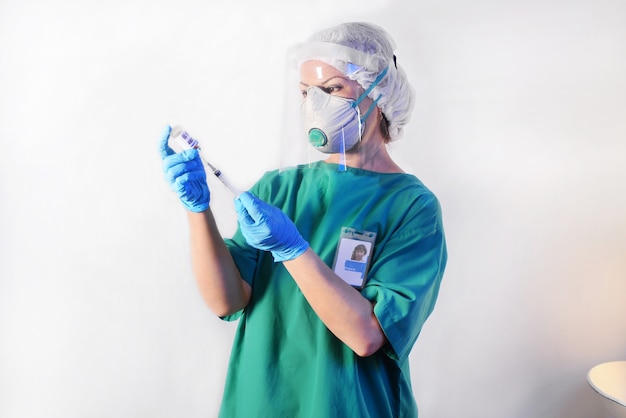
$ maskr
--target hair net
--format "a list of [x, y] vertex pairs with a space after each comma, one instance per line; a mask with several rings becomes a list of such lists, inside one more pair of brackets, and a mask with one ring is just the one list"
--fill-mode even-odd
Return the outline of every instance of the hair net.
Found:
[[372, 83], [384, 69], [388, 68], [386, 76], [367, 95], [374, 100], [380, 96], [377, 104], [389, 122], [389, 133], [392, 140], [397, 139], [401, 136], [402, 128], [409, 122], [414, 103], [414, 93], [402, 68], [396, 64], [396, 58], [394, 54], [395, 43], [388, 33], [380, 27], [370, 23], [353, 22], [342, 24], [318, 31], [311, 36], [308, 41], [298, 46], [293, 52], [298, 67], [306, 60], [319, 60], [327, 63], [335, 67], [349, 78], [357, 82], [365, 89], [369, 88]]

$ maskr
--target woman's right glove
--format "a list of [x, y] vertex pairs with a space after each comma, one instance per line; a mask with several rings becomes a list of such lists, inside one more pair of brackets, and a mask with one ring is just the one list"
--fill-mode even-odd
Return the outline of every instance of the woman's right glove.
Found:
[[208, 209], [210, 200], [210, 193], [206, 179], [206, 174], [203, 163], [200, 157], [197, 149], [191, 149], [176, 153], [168, 146], [168, 139], [172, 128], [168, 125], [164, 130], [160, 142], [159, 150], [162, 160], [162, 165], [166, 180], [171, 188], [178, 196], [182, 204], [189, 210], [193, 212], [201, 212]]

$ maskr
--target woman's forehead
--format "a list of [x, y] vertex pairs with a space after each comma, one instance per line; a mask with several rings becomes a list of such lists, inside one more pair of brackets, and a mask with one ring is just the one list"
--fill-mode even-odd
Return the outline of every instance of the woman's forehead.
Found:
[[334, 67], [322, 61], [316, 60], [310, 60], [302, 63], [300, 67], [300, 72], [301, 80], [304, 82], [310, 81], [323, 82], [334, 77], [339, 76], [345, 78], [344, 74]]

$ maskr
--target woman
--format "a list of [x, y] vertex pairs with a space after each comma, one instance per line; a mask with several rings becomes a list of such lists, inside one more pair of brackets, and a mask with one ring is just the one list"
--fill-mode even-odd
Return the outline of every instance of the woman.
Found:
[[358, 244], [353, 250], [352, 257], [351, 255], [351, 260], [358, 261], [364, 261], [363, 259], [367, 253], [367, 250], [364, 244]]
[[[209, 193], [202, 164], [195, 149], [176, 154], [166, 145], [169, 129], [164, 133], [161, 149], [166, 177], [188, 210], [193, 268], [200, 292], [213, 313], [227, 320], [240, 320], [232, 350], [220, 417], [417, 417], [417, 409], [411, 389], [408, 356], [424, 322], [434, 308], [447, 256], [439, 204], [435, 196], [415, 177], [405, 173], [389, 156], [385, 144], [399, 136], [410, 115], [414, 98], [403, 71], [396, 64], [393, 41], [383, 29], [368, 23], [348, 23], [317, 32], [296, 51], [302, 97], [303, 122], [311, 144], [329, 156], [325, 161], [267, 173], [235, 202], [240, 227], [231, 240], [221, 238], [209, 206]], [[352, 287], [332, 270], [342, 233], [367, 234], [373, 240], [366, 283], [360, 288]]]

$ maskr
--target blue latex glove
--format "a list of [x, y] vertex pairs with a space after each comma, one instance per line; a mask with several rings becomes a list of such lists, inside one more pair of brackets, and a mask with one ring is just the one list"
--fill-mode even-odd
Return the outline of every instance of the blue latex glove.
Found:
[[189, 210], [193, 212], [201, 212], [205, 210], [209, 207], [210, 193], [206, 180], [206, 174], [202, 160], [201, 160], [197, 149], [191, 149], [176, 153], [168, 146], [168, 139], [171, 129], [169, 125], [163, 131], [159, 147], [165, 178], [171, 188], [178, 196], [183, 205]]
[[309, 245], [302, 237], [293, 222], [279, 209], [261, 200], [249, 192], [244, 192], [234, 201], [241, 231], [248, 244], [255, 248], [271, 252], [276, 262], [291, 260], [297, 257], [306, 251]]

